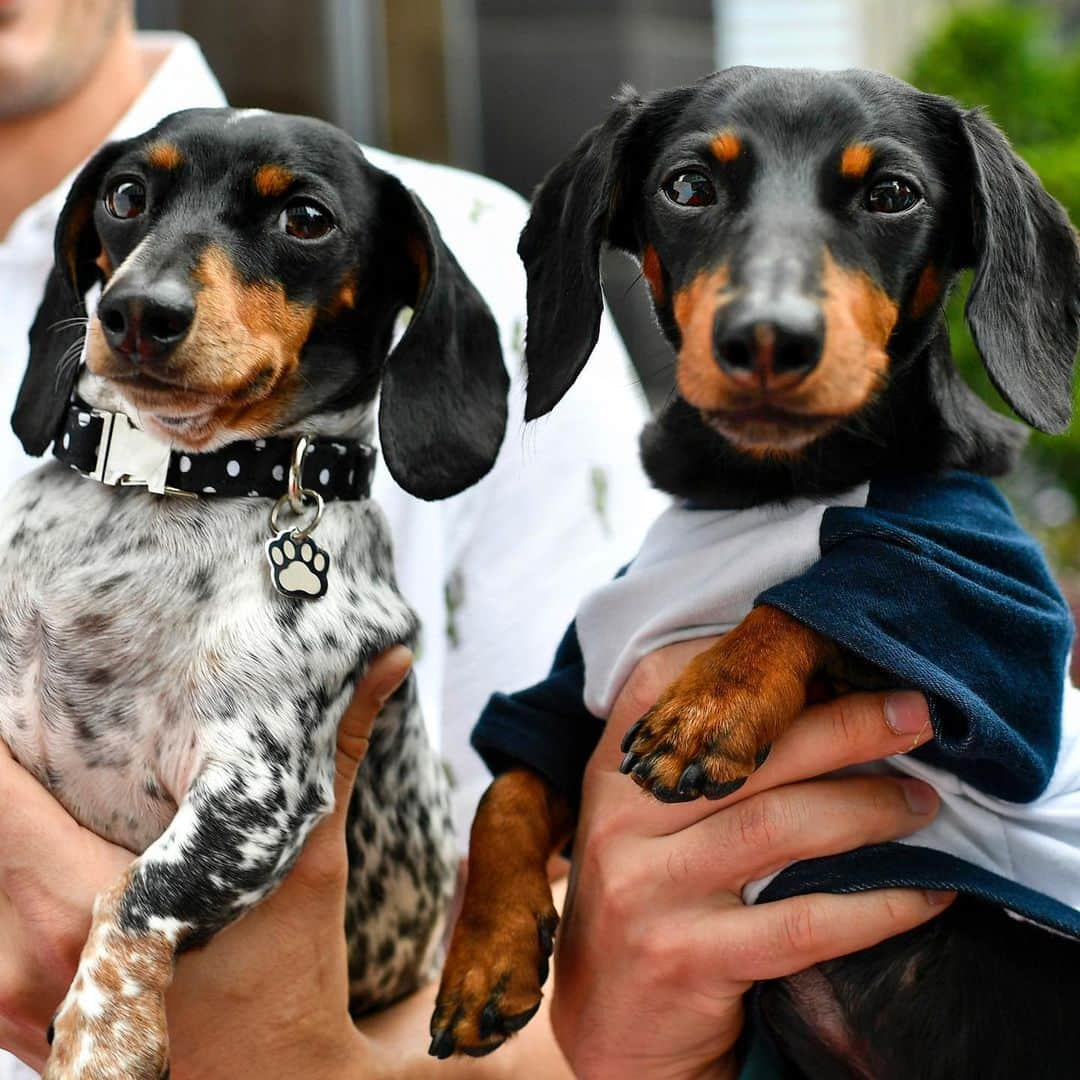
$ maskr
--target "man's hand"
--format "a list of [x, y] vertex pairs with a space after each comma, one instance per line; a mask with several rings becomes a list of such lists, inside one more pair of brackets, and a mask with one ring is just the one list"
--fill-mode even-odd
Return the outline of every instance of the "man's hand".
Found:
[[[350, 793], [379, 708], [407, 676], [412, 659], [407, 649], [397, 646], [375, 660], [360, 684], [339, 728], [334, 812], [313, 831], [298, 862], [280, 890], [248, 916], [200, 950], [181, 957], [168, 1001], [173, 1079], [246, 1076], [383, 1076], [382, 1062], [376, 1068], [374, 1048], [353, 1029], [348, 1013], [347, 959], [343, 929], [347, 860], [343, 826]], [[88, 932], [94, 896], [121, 875], [133, 856], [84, 829], [0, 746], [0, 1015], [0, 1044], [39, 1069], [48, 1053], [44, 1032], [72, 977]]]
[[921, 923], [943, 910], [952, 897], [898, 889], [847, 895], [812, 895], [748, 908], [741, 901], [742, 887], [796, 860], [835, 853], [908, 835], [929, 823], [939, 807], [936, 793], [920, 781], [879, 776], [812, 779], [841, 768], [911, 750], [931, 736], [927, 707], [919, 694], [854, 695], [808, 709], [774, 747], [766, 764], [734, 795], [723, 801], [662, 805], [646, 797], [618, 771], [623, 733], [651, 706], [691, 658], [716, 640], [701, 640], [668, 647], [643, 660], [622, 693], [587, 772], [568, 901], [557, 940], [552, 1020], [558, 1040], [576, 1075], [586, 1080], [633, 1075], [644, 1080], [735, 1076], [732, 1049], [743, 1025], [742, 996], [756, 980], [786, 976], [823, 960], [854, 952]]

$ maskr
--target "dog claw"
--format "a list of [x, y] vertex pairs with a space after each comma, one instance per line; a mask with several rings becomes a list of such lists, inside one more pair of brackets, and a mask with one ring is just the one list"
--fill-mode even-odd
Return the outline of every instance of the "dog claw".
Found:
[[682, 793], [677, 789], [660, 786], [654, 786], [649, 789], [651, 795], [659, 801], [668, 804], [682, 803], [692, 801], [699, 797], [698, 793]]
[[[540, 1005], [539, 1000], [535, 1005], [520, 1013], [510, 1016], [503, 1016], [494, 1001], [488, 1001], [484, 1007], [478, 1020], [478, 1035], [483, 1042], [479, 1046], [463, 1048], [464, 1052], [472, 1056], [482, 1056], [496, 1049], [509, 1036], [523, 1028], [536, 1013]], [[489, 1042], [493, 1036], [499, 1037], [493, 1042]]]
[[634, 780], [641, 784], [647, 783], [652, 772], [657, 756], [655, 752], [639, 759], [637, 763], [632, 769], [630, 774]]
[[535, 1005], [521, 1013], [503, 1019], [502, 1024], [503, 1031], [507, 1034], [512, 1034], [522, 1029], [535, 1015], [539, 1009], [542, 1002], [538, 1001]]
[[489, 1038], [498, 1032], [501, 1026], [502, 1018], [494, 1002], [488, 1001], [481, 1012], [478, 1024], [479, 1037], [486, 1043]]
[[638, 755], [632, 752], [627, 752], [620, 765], [619, 770], [624, 776], [631, 772], [639, 759]]
[[755, 768], [760, 768], [768, 758], [772, 748], [772, 744], [769, 743], [760, 750], [755, 757]]
[[553, 950], [554, 946], [555, 933], [558, 925], [558, 917], [546, 917], [540, 919], [538, 923], [538, 934], [540, 946], [542, 951], [546, 956], [550, 956]]
[[643, 727], [646, 719], [642, 718], [633, 724], [628, 730], [624, 736], [619, 748], [625, 753], [629, 752], [633, 743]]
[[445, 1060], [452, 1056], [455, 1048], [455, 1042], [449, 1027], [436, 1033], [433, 1037], [428, 1051], [429, 1055], [441, 1060]]
[[702, 792], [707, 799], [713, 800], [717, 800], [725, 798], [739, 790], [745, 785], [747, 778], [743, 777], [728, 782], [704, 785]]
[[688, 798], [695, 798], [699, 796], [702, 782], [706, 779], [704, 771], [698, 762], [692, 762], [683, 771], [677, 784], [676, 791], [677, 795]]
[[505, 1038], [500, 1038], [489, 1044], [462, 1048], [462, 1052], [469, 1057], [478, 1058], [486, 1056], [496, 1050], [505, 1042]]

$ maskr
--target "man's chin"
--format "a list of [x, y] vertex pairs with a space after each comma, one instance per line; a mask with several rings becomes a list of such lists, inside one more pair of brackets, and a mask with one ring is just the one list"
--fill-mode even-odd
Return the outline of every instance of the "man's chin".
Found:
[[29, 0], [0, 0], [0, 32], [13, 26], [26, 11], [29, 6]]

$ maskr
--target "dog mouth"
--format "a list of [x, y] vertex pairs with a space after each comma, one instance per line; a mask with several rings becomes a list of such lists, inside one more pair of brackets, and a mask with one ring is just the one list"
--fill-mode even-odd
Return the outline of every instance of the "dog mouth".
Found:
[[739, 448], [752, 453], [788, 455], [798, 452], [837, 426], [843, 418], [831, 415], [795, 413], [769, 404], [761, 404], [746, 408], [702, 410], [702, 418], [712, 428]]
[[224, 413], [253, 404], [266, 396], [266, 380], [258, 379], [233, 391], [209, 390], [190, 386], [157, 373], [138, 371], [109, 375], [108, 379], [129, 403], [137, 409], [141, 420], [172, 441], [196, 448], [213, 436]]

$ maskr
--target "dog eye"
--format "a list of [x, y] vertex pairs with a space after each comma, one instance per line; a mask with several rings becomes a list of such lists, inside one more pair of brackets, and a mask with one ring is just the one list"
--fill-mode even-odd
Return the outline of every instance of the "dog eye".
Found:
[[893, 177], [875, 183], [867, 193], [867, 208], [874, 213], [894, 214], [903, 212], [910, 209], [922, 201], [922, 197], [914, 187], [902, 179]]
[[146, 191], [144, 185], [139, 181], [127, 179], [114, 183], [107, 191], [103, 199], [107, 212], [113, 217], [124, 220], [134, 218], [140, 215], [144, 212], [146, 204]]
[[678, 205], [688, 207], [699, 207], [714, 204], [716, 200], [716, 193], [713, 183], [703, 172], [691, 170], [677, 172], [665, 182], [662, 189], [667, 197]]
[[287, 234], [301, 240], [311, 240], [323, 237], [334, 227], [333, 219], [327, 210], [312, 200], [298, 199], [289, 203], [280, 215], [279, 225]]

